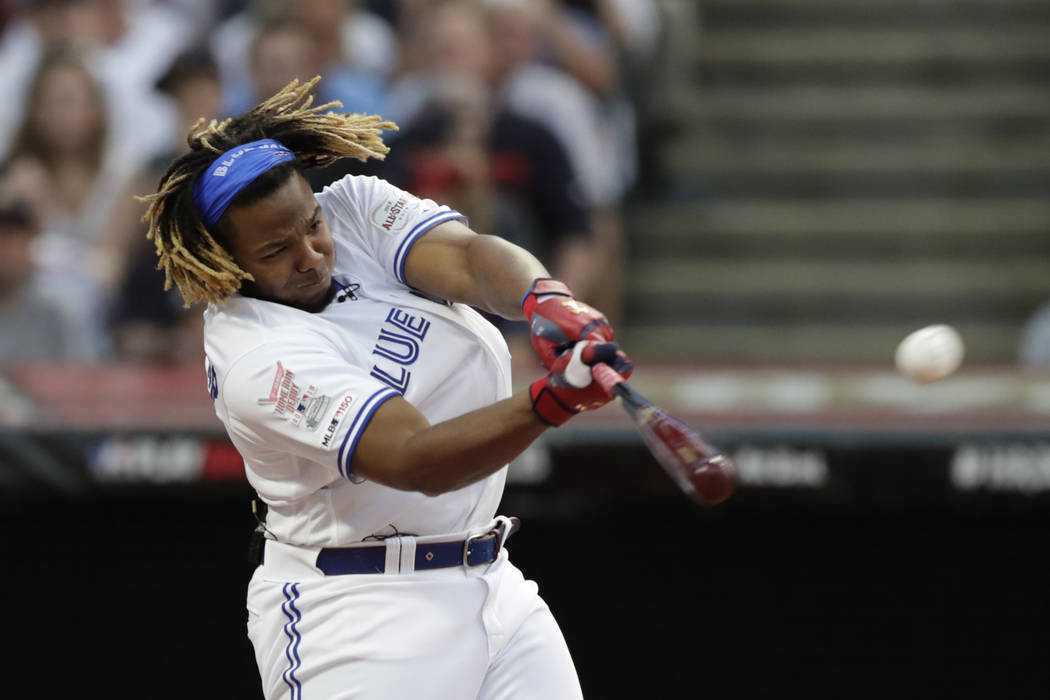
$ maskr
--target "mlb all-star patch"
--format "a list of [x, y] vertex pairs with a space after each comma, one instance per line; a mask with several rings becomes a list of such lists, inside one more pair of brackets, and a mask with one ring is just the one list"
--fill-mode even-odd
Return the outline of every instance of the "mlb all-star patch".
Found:
[[411, 213], [419, 206], [420, 200], [411, 194], [401, 191], [395, 191], [383, 203], [372, 211], [372, 222], [381, 229], [391, 233], [398, 231], [404, 227]]
[[319, 393], [316, 386], [310, 384], [304, 391], [295, 380], [295, 373], [278, 362], [269, 393], [265, 398], [258, 399], [258, 405], [273, 405], [275, 415], [290, 421], [293, 425], [300, 426], [312, 431], [318, 428], [330, 402], [330, 397]]

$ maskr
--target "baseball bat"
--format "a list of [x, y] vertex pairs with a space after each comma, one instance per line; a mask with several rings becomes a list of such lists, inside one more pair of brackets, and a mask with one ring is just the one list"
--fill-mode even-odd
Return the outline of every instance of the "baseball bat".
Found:
[[657, 407], [627, 383], [623, 376], [606, 364], [597, 364], [592, 367], [592, 375], [610, 397], [619, 396], [626, 412], [630, 415], [654, 458], [686, 495], [702, 505], [709, 506], [719, 504], [731, 496], [735, 488], [736, 470], [731, 460], [716, 447], [710, 444], [686, 424]]

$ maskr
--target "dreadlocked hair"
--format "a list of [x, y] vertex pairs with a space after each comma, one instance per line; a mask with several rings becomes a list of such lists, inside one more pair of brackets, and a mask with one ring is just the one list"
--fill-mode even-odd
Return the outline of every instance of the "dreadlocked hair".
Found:
[[[190, 130], [187, 141], [190, 151], [173, 162], [162, 177], [156, 193], [136, 198], [149, 204], [142, 221], [148, 224], [147, 237], [154, 242], [158, 258], [157, 269], [165, 272], [165, 290], [177, 285], [187, 307], [196, 302], [218, 302], [238, 291], [243, 281], [252, 281], [252, 276], [240, 267], [211, 233], [223, 230], [226, 214], [209, 233], [200, 218], [193, 199], [193, 186], [218, 155], [244, 143], [265, 138], [276, 139], [296, 155], [296, 161], [281, 165], [310, 168], [327, 166], [344, 157], [352, 157], [362, 161], [372, 158], [383, 159], [389, 150], [380, 137], [381, 130], [397, 130], [396, 124], [373, 115], [343, 113], [330, 110], [343, 106], [338, 100], [314, 107], [310, 91], [321, 80], [319, 76], [301, 84], [295, 79], [276, 94], [240, 116], [221, 121], [200, 119]], [[239, 204], [236, 197], [230, 206]]]

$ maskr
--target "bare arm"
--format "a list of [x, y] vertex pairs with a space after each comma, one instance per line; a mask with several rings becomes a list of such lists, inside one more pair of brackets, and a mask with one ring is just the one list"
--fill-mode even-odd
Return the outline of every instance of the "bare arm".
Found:
[[432, 496], [464, 487], [497, 471], [518, 455], [549, 426], [539, 420], [532, 409], [528, 391], [521, 391], [512, 397], [433, 426], [417, 409], [400, 397], [391, 398], [377, 410], [357, 445], [351, 463], [352, 473], [396, 489], [421, 492]]
[[421, 291], [447, 299], [468, 304], [513, 320], [522, 320], [521, 299], [536, 278], [551, 276], [546, 268], [529, 252], [499, 237], [477, 234], [459, 221], [449, 221], [435, 227], [416, 242], [406, 260], [405, 277], [409, 284]]
[[[387, 401], [376, 411], [360, 439], [351, 462], [351, 472], [393, 488], [435, 495], [467, 486], [495, 472], [518, 455], [549, 426], [536, 417], [527, 390], [512, 397], [433, 426], [420, 411], [399, 396]], [[550, 276], [545, 267], [530, 253], [498, 237], [478, 234], [457, 220], [435, 226], [415, 243], [405, 262], [405, 279], [414, 288], [445, 299], [465, 303], [511, 319], [523, 319], [520, 300], [536, 278]]]

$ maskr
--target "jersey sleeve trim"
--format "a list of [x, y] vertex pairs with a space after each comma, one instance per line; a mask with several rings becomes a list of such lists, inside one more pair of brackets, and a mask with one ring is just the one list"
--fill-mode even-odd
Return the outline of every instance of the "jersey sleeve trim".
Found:
[[455, 219], [466, 219], [464, 215], [454, 210], [446, 210], [433, 215], [417, 224], [401, 243], [396, 252], [393, 265], [395, 277], [403, 284], [407, 285], [404, 274], [405, 261], [413, 245], [426, 231], [443, 222]]
[[357, 414], [347, 431], [340, 448], [338, 459], [338, 467], [341, 475], [346, 479], [350, 480], [350, 462], [360, 437], [375, 411], [387, 400], [401, 395], [393, 389], [388, 387], [384, 388], [371, 395], [365, 402], [362, 408]]

